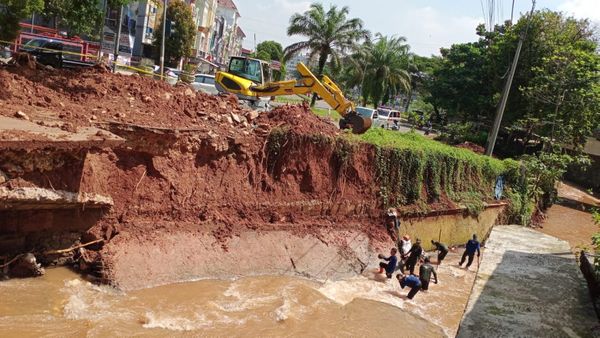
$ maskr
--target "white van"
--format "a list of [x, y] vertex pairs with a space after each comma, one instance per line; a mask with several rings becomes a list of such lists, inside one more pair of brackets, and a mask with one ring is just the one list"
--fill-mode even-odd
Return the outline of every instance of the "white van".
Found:
[[382, 128], [394, 130], [398, 130], [401, 120], [401, 115], [400, 111], [386, 108], [377, 108], [377, 123], [373, 124]]

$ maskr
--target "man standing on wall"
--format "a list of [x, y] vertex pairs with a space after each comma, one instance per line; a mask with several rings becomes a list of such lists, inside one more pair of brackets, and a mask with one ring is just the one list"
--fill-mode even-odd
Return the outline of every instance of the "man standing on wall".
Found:
[[478, 242], [476, 234], [473, 234], [473, 236], [471, 240], [470, 240], [466, 243], [466, 247], [459, 264], [461, 267], [465, 260], [468, 255], [468, 260], [466, 266], [467, 270], [469, 268], [473, 261], [474, 256], [476, 251], [477, 252], [477, 256], [480, 257], [480, 243]]

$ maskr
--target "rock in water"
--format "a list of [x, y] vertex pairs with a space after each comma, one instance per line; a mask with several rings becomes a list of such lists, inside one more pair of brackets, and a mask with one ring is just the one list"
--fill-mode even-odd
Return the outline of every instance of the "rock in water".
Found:
[[10, 266], [9, 271], [9, 276], [18, 278], [35, 277], [43, 275], [45, 271], [37, 261], [34, 255], [30, 253], [27, 253], [22, 256]]

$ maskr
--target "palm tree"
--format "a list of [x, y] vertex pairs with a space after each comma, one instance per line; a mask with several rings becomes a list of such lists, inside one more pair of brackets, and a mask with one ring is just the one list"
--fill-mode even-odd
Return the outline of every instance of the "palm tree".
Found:
[[[308, 50], [310, 59], [317, 57], [318, 61], [317, 76], [321, 77], [326, 64], [329, 58], [332, 68], [338, 67], [341, 59], [345, 53], [357, 45], [358, 41], [368, 36], [368, 31], [364, 30], [362, 20], [356, 18], [348, 19], [349, 9], [347, 6], [340, 8], [332, 4], [327, 12], [324, 9], [322, 4], [313, 3], [307, 11], [302, 14], [296, 13], [291, 17], [289, 26], [287, 32], [289, 36], [298, 35], [306, 37], [307, 40], [292, 44], [284, 49], [284, 59], [286, 60], [303, 51]], [[311, 105], [314, 105], [316, 98], [316, 94], [311, 101]]]
[[385, 103], [392, 97], [399, 93], [400, 91], [409, 92], [411, 85], [411, 78], [408, 71], [409, 47], [404, 37], [389, 37], [378, 34], [375, 42], [370, 49], [366, 65], [363, 84], [366, 88], [362, 91], [369, 94], [375, 106], [378, 106], [380, 102]]
[[360, 91], [361, 102], [364, 107], [367, 103], [369, 96], [368, 88], [364, 84], [365, 76], [372, 47], [371, 41], [367, 40], [364, 44], [360, 46], [350, 55], [346, 56], [343, 60], [343, 71], [340, 77], [340, 82], [348, 89], [358, 88]]

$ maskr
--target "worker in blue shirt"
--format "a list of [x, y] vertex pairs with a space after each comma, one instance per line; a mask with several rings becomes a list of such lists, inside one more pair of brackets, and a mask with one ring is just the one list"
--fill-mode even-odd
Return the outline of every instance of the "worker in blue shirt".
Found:
[[476, 234], [473, 234], [473, 236], [471, 240], [470, 240], [466, 243], [466, 247], [461, 259], [459, 266], [463, 266], [462, 265], [468, 255], [468, 260], [466, 266], [467, 270], [469, 268], [473, 261], [474, 256], [476, 251], [477, 252], [477, 256], [480, 257], [480, 243], [478, 242]]
[[418, 276], [412, 275], [404, 275], [400, 273], [396, 276], [399, 282], [402, 289], [404, 289], [404, 287], [410, 287], [411, 289], [408, 294], [407, 297], [409, 299], [413, 299], [413, 298], [421, 288], [422, 285], [420, 280]]
[[378, 254], [378, 258], [382, 259], [388, 262], [380, 262], [379, 266], [380, 268], [379, 273], [383, 273], [384, 269], [385, 270], [387, 278], [391, 278], [393, 273], [396, 269], [397, 261], [396, 252], [397, 254], [397, 249], [395, 248], [391, 248], [389, 257], [386, 257], [382, 254]]

